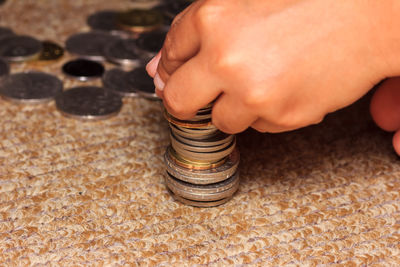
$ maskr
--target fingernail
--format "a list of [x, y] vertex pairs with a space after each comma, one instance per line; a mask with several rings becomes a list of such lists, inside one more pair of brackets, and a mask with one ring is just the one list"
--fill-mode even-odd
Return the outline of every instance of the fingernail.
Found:
[[157, 90], [162, 91], [163, 91], [163, 90], [165, 86], [165, 84], [157, 72], [154, 78], [154, 84]]
[[151, 68], [151, 66], [152, 68], [154, 64], [155, 64], [157, 56], [155, 56], [148, 62], [147, 66]]

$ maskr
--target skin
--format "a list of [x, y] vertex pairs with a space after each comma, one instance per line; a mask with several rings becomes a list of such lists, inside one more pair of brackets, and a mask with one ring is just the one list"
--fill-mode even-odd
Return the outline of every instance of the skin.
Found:
[[[376, 1], [356, 0], [345, 1], [329, 0], [272, 0], [268, 1], [250, 0], [198, 0], [177, 16], [172, 25], [161, 51], [147, 66], [147, 70], [154, 79], [157, 94], [161, 97], [167, 110], [179, 119], [190, 119], [201, 108], [216, 99], [212, 113], [213, 123], [221, 130], [228, 133], [238, 133], [250, 127], [262, 132], [281, 133], [321, 122], [326, 115], [351, 104], [368, 92], [374, 85], [385, 78], [400, 74], [400, 64], [396, 58], [400, 52], [400, 19], [398, 15], [400, 4], [395, 0]], [[400, 115], [387, 116], [399, 108], [392, 97], [394, 85], [384, 83], [371, 104], [371, 112], [377, 124], [384, 129], [394, 131], [400, 129]], [[400, 132], [395, 137], [395, 148], [400, 154]], [[400, 92], [397, 96], [400, 104]], [[390, 99], [391, 105], [386, 105]]]

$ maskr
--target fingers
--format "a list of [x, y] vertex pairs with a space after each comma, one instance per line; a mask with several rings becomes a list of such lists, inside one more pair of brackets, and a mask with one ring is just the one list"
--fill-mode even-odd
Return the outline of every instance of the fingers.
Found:
[[164, 42], [161, 52], [161, 57], [158, 66], [157, 71], [163, 81], [167, 82], [170, 75], [188, 60], [196, 55], [200, 48], [200, 35], [198, 32], [194, 15], [197, 9], [200, 5], [200, 1], [197, 1], [190, 6], [174, 20]]
[[400, 130], [399, 130], [394, 134], [393, 139], [392, 141], [395, 152], [400, 156]]
[[275, 124], [269, 122], [263, 119], [259, 118], [251, 125], [252, 128], [260, 132], [279, 133], [296, 129], [297, 127], [290, 128], [279, 126]]
[[196, 114], [199, 109], [207, 105], [218, 97], [218, 96], [222, 91], [218, 80], [215, 80], [214, 76], [210, 75], [206, 67], [207, 64], [201, 61], [200, 57], [194, 57], [188, 61], [175, 71], [166, 83], [163, 93], [164, 104], [169, 113], [179, 119], [190, 119]]
[[219, 96], [219, 97], [213, 107], [212, 116], [212, 120], [214, 125], [220, 130], [224, 132], [229, 134], [233, 134], [241, 132], [245, 130], [255, 121], [257, 117], [244, 108], [241, 103], [239, 99], [227, 94], [223, 94]]
[[372, 117], [377, 125], [381, 128], [387, 131], [395, 131], [400, 129], [400, 78], [396, 77], [384, 81], [375, 93], [371, 101], [370, 110]]
[[149, 75], [154, 78], [156, 74], [157, 70], [157, 67], [159, 63], [161, 56], [161, 52], [160, 52], [152, 59], [150, 60], [146, 66], [146, 69]]

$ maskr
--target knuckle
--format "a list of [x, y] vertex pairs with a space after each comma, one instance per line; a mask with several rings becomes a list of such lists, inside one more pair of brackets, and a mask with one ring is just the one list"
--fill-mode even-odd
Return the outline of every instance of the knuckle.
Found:
[[193, 16], [194, 16], [195, 25], [200, 29], [205, 29], [203, 30], [211, 29], [216, 26], [215, 25], [215, 24], [221, 16], [221, 10], [218, 5], [217, 5], [215, 0], [205, 0], [201, 6], [197, 9]]
[[163, 48], [162, 57], [164, 57], [164, 59], [170, 62], [172, 62], [178, 60], [178, 55], [176, 47], [176, 42], [172, 39], [174, 38], [169, 34], [168, 33], [165, 39]]
[[188, 110], [187, 111], [186, 105], [180, 101], [178, 101], [176, 97], [172, 94], [167, 91], [163, 91], [163, 101], [165, 106], [170, 114], [179, 119], [186, 120], [184, 119], [189, 119], [192, 117], [192, 113]]

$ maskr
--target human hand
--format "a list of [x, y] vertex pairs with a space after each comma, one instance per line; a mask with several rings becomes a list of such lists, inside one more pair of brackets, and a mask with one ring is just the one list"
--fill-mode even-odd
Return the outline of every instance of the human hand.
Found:
[[371, 100], [370, 110], [372, 117], [377, 125], [384, 130], [391, 132], [395, 132], [392, 142], [395, 150], [398, 155], [400, 155], [400, 77], [395, 77], [397, 78], [392, 78], [385, 81], [380, 85]]
[[[150, 75], [155, 77], [156, 90], [170, 113], [180, 119], [192, 118], [199, 109], [216, 99], [212, 113], [213, 124], [222, 131], [229, 133], [238, 133], [250, 127], [262, 132], [279, 132], [291, 130], [320, 122], [326, 114], [351, 104], [367, 92], [376, 83], [394, 71], [395, 67], [387, 56], [395, 49], [388, 45], [387, 39], [391, 33], [392, 27], [385, 27], [386, 16], [390, 18], [388, 3], [358, 0], [348, 1], [324, 0], [288, 0], [284, 1], [232, 0], [228, 1], [216, 0], [198, 0], [177, 16], [168, 34], [160, 54], [148, 64], [147, 68]], [[397, 16], [393, 9], [393, 16]]]

